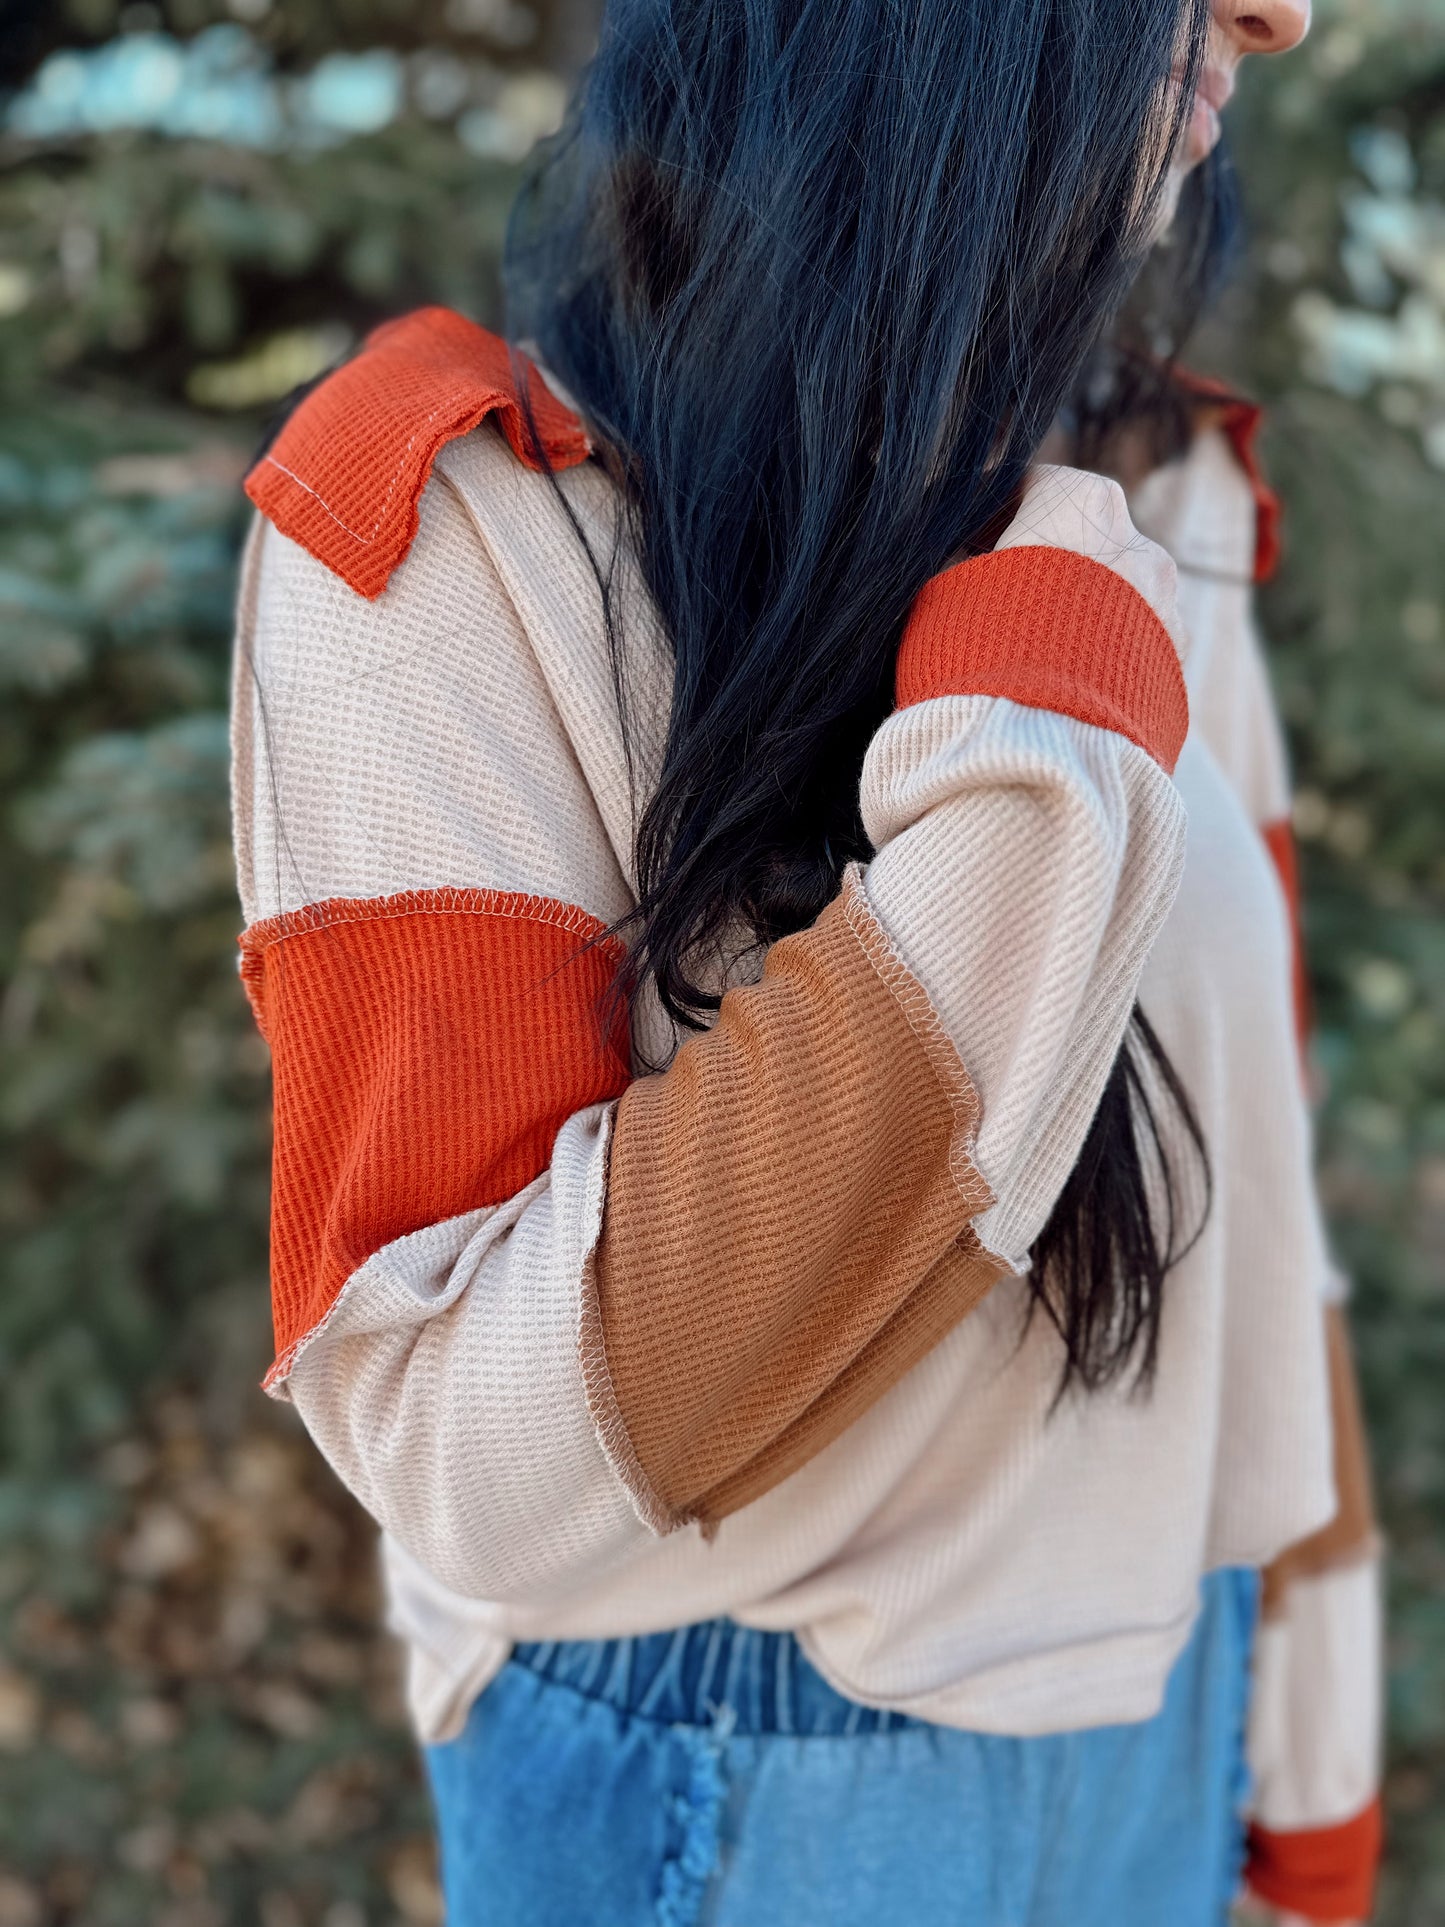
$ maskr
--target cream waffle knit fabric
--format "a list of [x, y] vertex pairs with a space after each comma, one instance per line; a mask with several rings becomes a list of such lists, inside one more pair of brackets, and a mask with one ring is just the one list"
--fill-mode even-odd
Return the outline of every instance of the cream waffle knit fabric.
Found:
[[[588, 1273], [606, 1214], [611, 1100], [562, 1121], [547, 1169], [510, 1198], [407, 1232], [366, 1255], [295, 1355], [283, 1385], [328, 1458], [384, 1528], [393, 1625], [410, 1646], [412, 1708], [424, 1737], [446, 1737], [517, 1639], [601, 1637], [675, 1626], [715, 1614], [797, 1632], [812, 1661], [846, 1695], [956, 1726], [1023, 1735], [1149, 1716], [1192, 1623], [1203, 1570], [1265, 1561], [1330, 1518], [1334, 1505], [1320, 1305], [1329, 1285], [1292, 1029], [1286, 906], [1257, 832], [1284, 809], [1282, 758], [1248, 611], [1253, 505], [1220, 437], [1208, 435], [1140, 496], [1135, 519], [1178, 556], [1192, 724], [1172, 779], [1141, 745], [1097, 723], [989, 695], [944, 695], [901, 711], [878, 733], [863, 773], [863, 816], [878, 851], [859, 884], [885, 939], [930, 1001], [980, 1101], [972, 1158], [992, 1200], [972, 1228], [1003, 1274], [990, 1293], [844, 1432], [706, 1537], [694, 1526], [659, 1536], [634, 1474], [593, 1421], [578, 1353]], [[326, 902], [448, 890], [526, 893], [612, 921], [632, 904], [634, 804], [592, 574], [554, 493], [487, 425], [444, 448], [423, 499], [417, 542], [382, 597], [368, 603], [264, 522], [248, 547], [240, 607], [236, 702], [236, 836], [244, 912], [252, 926]], [[1119, 1389], [1053, 1406], [1060, 1353], [1044, 1320], [1025, 1326], [1021, 1269], [1081, 1143], [1137, 993], [1193, 1098], [1212, 1157], [1215, 1198], [1201, 1236], [1169, 1278], [1157, 1384], [1148, 1398]], [[1305, 1792], [1288, 1762], [1295, 1695], [1282, 1685], [1260, 1730], [1279, 1825], [1342, 1818], [1373, 1770], [1365, 1691], [1330, 1743], [1339, 1770]], [[667, 656], [635, 583], [628, 593], [637, 766], [644, 784], [666, 724]], [[601, 472], [581, 466], [558, 483], [601, 554], [612, 547], [613, 503]], [[638, 1023], [638, 1059], [664, 1062], [678, 1041], [654, 1007]]]

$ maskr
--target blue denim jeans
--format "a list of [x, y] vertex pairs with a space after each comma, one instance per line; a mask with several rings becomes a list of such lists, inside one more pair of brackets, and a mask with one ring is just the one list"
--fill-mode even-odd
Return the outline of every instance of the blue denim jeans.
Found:
[[1162, 1711], [1147, 1722], [1025, 1739], [973, 1734], [859, 1706], [838, 1695], [805, 1659], [792, 1635], [760, 1633], [720, 1620], [635, 1639], [522, 1646], [478, 1700], [461, 1737], [427, 1751], [441, 1840], [448, 1927], [1134, 1927], [1223, 1927], [1240, 1868], [1244, 1725], [1256, 1575], [1221, 1571], [1204, 1580], [1202, 1616], [1171, 1675]]

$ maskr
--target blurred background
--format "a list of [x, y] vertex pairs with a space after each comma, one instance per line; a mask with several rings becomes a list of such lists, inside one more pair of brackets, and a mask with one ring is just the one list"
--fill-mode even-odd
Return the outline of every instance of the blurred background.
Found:
[[[0, 1471], [0, 1927], [344, 1927], [440, 1921], [422, 1793], [376, 1608], [369, 1531], [282, 1410], [255, 1389], [268, 1357], [266, 1060], [235, 982], [224, 715], [230, 604], [246, 459], [278, 397], [331, 364], [379, 317], [436, 299], [495, 322], [499, 240], [520, 157], [557, 119], [592, 30], [593, 0], [4, 0], [0, 7]], [[1251, 219], [1245, 264], [1192, 357], [1269, 404], [1265, 457], [1288, 506], [1286, 563], [1263, 610], [1293, 747], [1323, 1074], [1322, 1175], [1340, 1254], [1356, 1278], [1356, 1320], [1391, 1555], [1390, 1856], [1380, 1920], [1388, 1927], [1445, 1922], [1445, 407], [1445, 0], [1320, 0], [1313, 40], [1289, 63], [1251, 63], [1232, 126]]]

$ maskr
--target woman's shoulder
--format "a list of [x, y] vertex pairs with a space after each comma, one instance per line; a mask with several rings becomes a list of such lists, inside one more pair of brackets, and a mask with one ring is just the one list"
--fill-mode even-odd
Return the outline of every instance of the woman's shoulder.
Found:
[[[631, 903], [619, 869], [628, 780], [595, 575], [569, 516], [601, 516], [611, 484], [588, 454], [580, 424], [508, 345], [447, 311], [431, 310], [388, 326], [298, 406], [247, 481], [260, 514], [243, 562], [237, 608], [234, 705], [237, 836], [248, 917], [265, 916], [323, 894], [381, 898], [399, 889], [475, 883], [533, 889], [545, 871], [550, 893], [609, 919]], [[548, 867], [532, 861], [539, 838], [553, 854]]]
[[241, 569], [236, 626], [238, 675], [263, 683], [271, 710], [296, 728], [303, 714], [335, 740], [346, 723], [379, 759], [393, 760], [414, 733], [418, 751], [439, 735], [515, 728], [553, 707], [543, 657], [587, 653], [590, 609], [584, 559], [553, 481], [587, 465], [588, 444], [577, 417], [545, 388], [535, 368], [500, 338], [446, 309], [427, 309], [387, 324], [298, 404], [248, 475], [245, 490], [260, 514]]
[[423, 495], [441, 451], [485, 423], [494, 424], [514, 463], [540, 476], [582, 464], [591, 450], [581, 420], [547, 388], [534, 364], [506, 341], [449, 309], [422, 309], [376, 329], [357, 355], [311, 391], [289, 417], [247, 477], [246, 492], [264, 517], [361, 597], [379, 598], [416, 540]]

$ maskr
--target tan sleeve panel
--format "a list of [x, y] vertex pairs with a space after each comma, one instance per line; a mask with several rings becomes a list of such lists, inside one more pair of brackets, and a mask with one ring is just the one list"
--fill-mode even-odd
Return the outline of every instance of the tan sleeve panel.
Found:
[[705, 1524], [717, 1521], [764, 1494], [825, 1447], [865, 1413], [887, 1389], [924, 1358], [982, 1298], [1008, 1267], [983, 1249], [971, 1228], [967, 1226], [883, 1327], [793, 1424], [750, 1460], [710, 1489], [695, 1509]]
[[1316, 1576], [1335, 1568], [1355, 1564], [1375, 1554], [1378, 1544], [1369, 1457], [1351, 1345], [1345, 1316], [1339, 1305], [1325, 1307], [1333, 1436], [1333, 1465], [1338, 1504], [1335, 1516], [1315, 1533], [1284, 1550], [1264, 1571], [1262, 1605], [1266, 1616], [1282, 1612], [1289, 1587], [1295, 1580]]
[[863, 1413], [977, 1303], [1005, 1268], [980, 1250], [969, 1223], [991, 1200], [970, 1155], [978, 1120], [977, 1094], [920, 985], [896, 958], [854, 875], [812, 927], [772, 946], [760, 983], [728, 992], [714, 1029], [687, 1042], [665, 1073], [635, 1081], [618, 1104], [603, 1229], [591, 1270], [591, 1301], [583, 1332], [583, 1367], [595, 1421], [635, 1494], [660, 1530], [693, 1519], [711, 1525], [782, 1481]]

